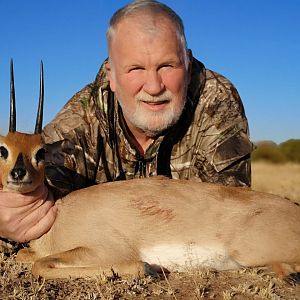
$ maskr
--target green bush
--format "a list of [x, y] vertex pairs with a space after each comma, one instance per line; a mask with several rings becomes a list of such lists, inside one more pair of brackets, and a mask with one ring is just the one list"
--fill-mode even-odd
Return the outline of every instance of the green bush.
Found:
[[280, 144], [279, 147], [280, 151], [284, 154], [287, 160], [293, 162], [300, 163], [300, 140], [298, 139], [290, 139]]
[[286, 161], [286, 157], [285, 156], [280, 150], [280, 149], [275, 143], [271, 142], [261, 142], [256, 144], [256, 148], [251, 155], [252, 161], [260, 161], [258, 160], [268, 161], [274, 163], [282, 163]]
[[300, 163], [300, 139], [291, 139], [278, 145], [271, 141], [265, 141], [256, 143], [256, 148], [253, 152], [251, 157], [252, 161], [256, 161], [261, 160], [268, 161], [274, 163], [278, 163], [291, 162]]

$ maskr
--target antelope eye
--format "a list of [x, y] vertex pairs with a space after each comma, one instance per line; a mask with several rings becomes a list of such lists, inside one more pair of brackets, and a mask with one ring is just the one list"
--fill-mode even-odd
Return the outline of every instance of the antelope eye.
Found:
[[8, 155], [8, 151], [4, 146], [0, 146], [0, 157], [4, 157], [2, 158], [7, 159]]
[[38, 164], [40, 161], [44, 161], [45, 159], [45, 150], [46, 149], [42, 148], [38, 150], [36, 154], [36, 160]]

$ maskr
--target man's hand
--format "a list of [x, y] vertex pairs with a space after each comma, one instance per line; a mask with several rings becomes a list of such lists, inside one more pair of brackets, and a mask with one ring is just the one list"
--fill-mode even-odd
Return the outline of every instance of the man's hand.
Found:
[[47, 187], [43, 185], [33, 192], [26, 194], [20, 194], [12, 192], [4, 192], [0, 185], [0, 237], [7, 238], [19, 242], [26, 242], [38, 238], [50, 229], [57, 215], [57, 208], [54, 204], [53, 196], [48, 191]]

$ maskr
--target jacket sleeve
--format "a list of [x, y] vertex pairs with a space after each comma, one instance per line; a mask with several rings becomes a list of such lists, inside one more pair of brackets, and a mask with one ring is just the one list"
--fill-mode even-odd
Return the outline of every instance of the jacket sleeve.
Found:
[[95, 180], [95, 173], [97, 170], [98, 157], [97, 156], [99, 151], [97, 151], [99, 135], [98, 122], [94, 112], [94, 103], [92, 93], [93, 89], [93, 85], [88, 85], [72, 97], [63, 108], [49, 124], [44, 127], [43, 134], [43, 138], [46, 145], [46, 178], [47, 182], [53, 191], [56, 198], [60, 197], [74, 190], [94, 184]]
[[197, 121], [199, 125], [198, 129], [201, 137], [198, 146], [198, 158], [196, 164], [198, 171], [198, 176], [204, 181], [236, 186], [251, 186], [251, 178], [250, 155], [253, 149], [253, 146], [249, 138], [249, 129], [242, 102], [238, 93], [234, 86], [224, 77], [214, 72], [206, 70], [206, 81], [204, 89], [200, 99], [201, 113]]

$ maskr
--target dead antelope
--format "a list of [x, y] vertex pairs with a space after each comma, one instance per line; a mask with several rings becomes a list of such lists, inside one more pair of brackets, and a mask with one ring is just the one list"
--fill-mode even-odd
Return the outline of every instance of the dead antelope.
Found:
[[[30, 247], [19, 252], [17, 258], [20, 262], [33, 262], [32, 273], [47, 278], [61, 278], [89, 276], [106, 273], [110, 275], [111, 269], [120, 274], [143, 275], [145, 271], [158, 276], [161, 267], [171, 270], [183, 270], [191, 266], [203, 266], [219, 270], [236, 269], [242, 266], [249, 267], [271, 265], [279, 275], [284, 276], [300, 271], [300, 207], [289, 201], [274, 195], [252, 191], [245, 188], [237, 188], [193, 181], [173, 180], [160, 177], [148, 179], [140, 179], [102, 184], [73, 192], [56, 202], [59, 209], [57, 218], [52, 228], [40, 238], [30, 242]], [[23, 193], [35, 189], [44, 179], [43, 149], [41, 145], [41, 120], [37, 131], [33, 136], [14, 132], [15, 127], [11, 125], [9, 134], [0, 140], [1, 153], [0, 162], [3, 188]], [[15, 116], [11, 115], [11, 122], [15, 123]], [[299, 280], [299, 273], [293, 280]], [[43, 101], [40, 96], [40, 108]]]

